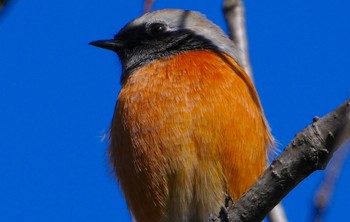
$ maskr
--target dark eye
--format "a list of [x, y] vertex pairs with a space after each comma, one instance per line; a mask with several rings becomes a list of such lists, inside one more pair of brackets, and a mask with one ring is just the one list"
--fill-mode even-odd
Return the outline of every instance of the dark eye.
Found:
[[150, 24], [147, 28], [147, 31], [150, 35], [155, 36], [165, 33], [167, 30], [167, 25], [163, 23], [154, 23]]

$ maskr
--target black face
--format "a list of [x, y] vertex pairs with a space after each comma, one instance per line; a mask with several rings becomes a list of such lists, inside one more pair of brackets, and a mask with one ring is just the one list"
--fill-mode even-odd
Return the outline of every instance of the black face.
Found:
[[205, 49], [217, 50], [210, 40], [196, 34], [189, 30], [184, 29], [175, 31], [170, 29], [164, 22], [157, 22], [123, 29], [113, 38], [117, 41], [123, 42], [123, 47], [114, 50], [118, 53], [123, 65], [123, 71], [122, 80], [129, 74], [137, 68], [159, 58], [165, 58], [185, 51]]

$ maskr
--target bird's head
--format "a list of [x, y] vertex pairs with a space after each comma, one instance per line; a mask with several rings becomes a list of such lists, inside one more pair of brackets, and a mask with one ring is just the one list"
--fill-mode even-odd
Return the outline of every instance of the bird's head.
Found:
[[116, 34], [113, 39], [94, 41], [89, 44], [114, 51], [119, 55], [123, 66], [123, 78], [139, 67], [160, 58], [166, 58], [190, 50], [212, 50], [225, 53], [235, 59], [239, 62], [239, 53], [233, 43], [218, 26], [211, 22], [198, 12], [183, 10], [165, 9], [147, 13], [129, 23]]

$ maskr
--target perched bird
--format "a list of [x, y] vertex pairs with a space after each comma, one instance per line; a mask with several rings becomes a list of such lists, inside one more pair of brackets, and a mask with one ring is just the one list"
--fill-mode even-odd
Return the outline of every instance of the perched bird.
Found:
[[256, 180], [263, 171], [267, 160], [267, 151], [273, 140], [256, 91], [253, 84], [239, 63], [239, 53], [235, 46], [222, 30], [198, 12], [179, 10], [159, 10], [145, 14], [129, 23], [112, 39], [91, 42], [92, 45], [115, 51], [120, 58], [122, 65], [122, 84], [110, 130], [110, 146], [109, 151], [111, 162], [131, 213], [137, 222], [161, 221], [174, 222], [206, 222], [210, 213], [218, 212], [223, 204], [227, 194], [237, 200]]

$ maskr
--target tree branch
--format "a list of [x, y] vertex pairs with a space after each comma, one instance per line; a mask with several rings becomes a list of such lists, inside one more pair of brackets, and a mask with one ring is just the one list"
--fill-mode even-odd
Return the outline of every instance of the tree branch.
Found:
[[314, 204], [313, 208], [314, 208], [313, 216], [312, 221], [319, 222], [323, 221], [324, 214], [326, 211], [330, 201], [331, 201], [332, 195], [342, 168], [345, 161], [349, 155], [350, 151], [350, 144], [348, 143], [337, 152], [334, 157], [329, 166], [322, 182], [318, 190], [315, 195]]
[[146, 13], [151, 11], [153, 4], [155, 0], [145, 0], [144, 3], [144, 9], [143, 13]]
[[259, 179], [234, 205], [229, 208], [229, 221], [261, 221], [272, 208], [278, 203], [296, 186], [304, 179], [316, 170], [324, 170], [337, 148], [350, 138], [350, 100], [348, 100], [331, 113], [320, 119], [316, 119], [315, 122], [297, 134], [293, 141], [289, 144], [281, 155], [277, 157]]
[[8, 0], [0, 0], [0, 12], [4, 9], [5, 5], [10, 1]]
[[268, 214], [268, 218], [270, 222], [286, 222], [288, 221], [286, 216], [285, 213], [284, 209], [281, 203], [278, 203]]
[[253, 80], [253, 74], [250, 62], [249, 55], [247, 35], [245, 19], [245, 12], [244, 5], [242, 0], [223, 0], [223, 11], [228, 29], [229, 31], [229, 35], [231, 39], [235, 44], [242, 52], [241, 57], [241, 64], [248, 75]]
[[[241, 51], [241, 60], [240, 62], [246, 72], [253, 81], [253, 74], [249, 56], [248, 42], [247, 35], [245, 17], [245, 10], [243, 0], [224, 0], [223, 5], [223, 11], [228, 29], [230, 38]], [[286, 218], [282, 204], [278, 204], [269, 214], [269, 218], [270, 222], [287, 222], [287, 218]]]

